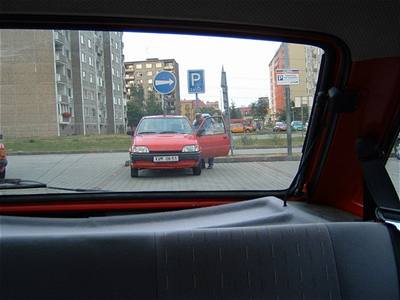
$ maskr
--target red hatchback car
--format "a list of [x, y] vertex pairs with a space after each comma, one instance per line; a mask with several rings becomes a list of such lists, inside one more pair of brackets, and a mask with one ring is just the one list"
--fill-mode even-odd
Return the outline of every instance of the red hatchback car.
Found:
[[201, 166], [200, 162], [201, 158], [225, 156], [228, 154], [230, 147], [230, 140], [223, 121], [222, 117], [213, 117], [205, 118], [200, 127], [196, 130], [193, 129], [186, 117], [180, 116], [160, 115], [162, 116], [150, 116], [142, 118], [137, 127], [132, 140], [132, 145], [130, 149], [131, 166], [131, 177], [138, 177], [140, 169], [180, 169], [191, 168], [193, 171], [193, 175], [201, 175]]

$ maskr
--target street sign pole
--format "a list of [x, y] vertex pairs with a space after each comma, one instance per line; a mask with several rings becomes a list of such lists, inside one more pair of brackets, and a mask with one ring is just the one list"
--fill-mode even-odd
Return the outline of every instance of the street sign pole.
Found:
[[164, 94], [161, 94], [161, 102], [163, 114], [164, 116], [166, 113], [165, 109]]
[[221, 86], [223, 95], [223, 99], [225, 114], [227, 118], [227, 128], [228, 134], [230, 141], [230, 145], [231, 155], [233, 156], [232, 136], [231, 132], [230, 119], [229, 102], [228, 93], [228, 89], [226, 77], [226, 72], [225, 72], [223, 67], [222, 66], [221, 79]]
[[198, 105], [199, 98], [198, 97], [198, 93], [195, 93], [195, 113], [197, 113]]
[[290, 98], [290, 89], [287, 85], [285, 88], [285, 97], [286, 111], [287, 135], [287, 148], [288, 156], [291, 157], [292, 155], [292, 141], [291, 118], [291, 114], [290, 109], [291, 111]]
[[[292, 157], [292, 142], [291, 121], [291, 112], [290, 93], [290, 89], [289, 84], [298, 84], [299, 80], [298, 79], [298, 73], [297, 73], [293, 82], [289, 80], [289, 82], [284, 82], [285, 84], [285, 99], [286, 109], [287, 139], [287, 149], [288, 157]], [[283, 42], [284, 50], [286, 54], [284, 59], [285, 67], [287, 70], [289, 67], [289, 51], [288, 44]], [[287, 75], [282, 77], [284, 80]]]

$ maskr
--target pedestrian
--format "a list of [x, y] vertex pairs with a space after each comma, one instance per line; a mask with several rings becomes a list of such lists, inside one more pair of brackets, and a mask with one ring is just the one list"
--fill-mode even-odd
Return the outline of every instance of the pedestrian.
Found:
[[[215, 125], [215, 121], [214, 118], [209, 117], [207, 118], [206, 118], [204, 126], [205, 132], [209, 134], [213, 134], [214, 129]], [[214, 164], [214, 157], [208, 157], [207, 159], [208, 165], [207, 169], [212, 169]], [[205, 168], [205, 162], [203, 158], [201, 167], [204, 168]]]
[[195, 121], [194, 119], [192, 126], [193, 126], [193, 129], [197, 130], [200, 126], [202, 124], [203, 120], [201, 113], [196, 113], [195, 117]]
[[0, 181], [3, 181], [5, 177], [6, 172], [7, 160], [6, 150], [4, 144], [0, 143]]

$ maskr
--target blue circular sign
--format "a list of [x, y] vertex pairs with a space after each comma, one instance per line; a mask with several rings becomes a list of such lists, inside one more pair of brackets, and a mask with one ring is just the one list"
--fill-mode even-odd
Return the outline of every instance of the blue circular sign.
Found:
[[158, 93], [163, 94], [168, 94], [174, 91], [176, 87], [176, 81], [177, 81], [175, 76], [174, 73], [167, 71], [161, 71], [154, 76], [153, 83], [154, 88]]

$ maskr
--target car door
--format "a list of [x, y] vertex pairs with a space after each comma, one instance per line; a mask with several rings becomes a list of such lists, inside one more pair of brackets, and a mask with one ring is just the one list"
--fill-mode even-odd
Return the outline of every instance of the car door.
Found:
[[224, 156], [228, 155], [230, 148], [230, 138], [228, 134], [222, 117], [207, 117], [203, 122], [199, 128], [197, 132], [198, 132], [197, 139], [201, 149], [202, 157], [215, 157]]

